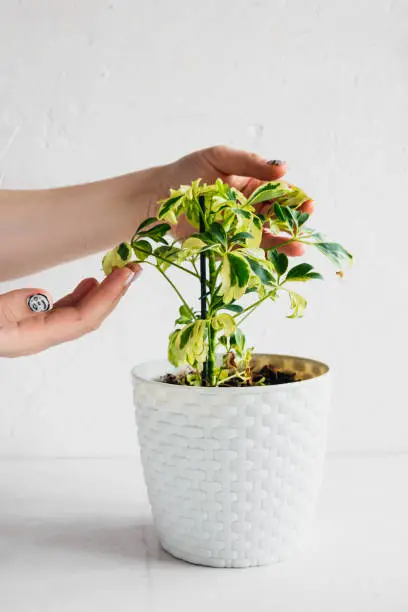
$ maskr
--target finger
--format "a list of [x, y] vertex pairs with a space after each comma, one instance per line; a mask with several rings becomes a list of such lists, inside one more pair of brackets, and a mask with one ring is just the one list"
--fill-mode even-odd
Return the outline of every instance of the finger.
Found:
[[97, 289], [92, 291], [79, 301], [77, 307], [86, 317], [89, 313], [95, 319], [103, 316], [109, 306], [119, 298], [126, 292], [130, 285], [141, 272], [143, 268], [138, 264], [133, 263], [121, 269], [114, 269], [112, 273], [99, 285]]
[[92, 290], [99, 285], [98, 281], [93, 278], [89, 278], [82, 280], [74, 290], [74, 291], [65, 296], [59, 300], [54, 304], [54, 308], [58, 308], [70, 306], [74, 306], [75, 304]]
[[250, 177], [266, 181], [276, 180], [281, 177], [287, 172], [288, 168], [287, 164], [283, 161], [279, 160], [267, 160], [258, 154], [240, 150], [238, 150], [223, 146], [217, 146], [206, 150], [204, 153], [215, 168], [225, 175], [236, 175], [246, 177]]
[[285, 246], [285, 242], [287, 242], [292, 239], [287, 237], [273, 234], [267, 229], [264, 229], [263, 232], [262, 247], [266, 250], [276, 248], [280, 252], [282, 252], [289, 256], [295, 257], [300, 256], [304, 254], [304, 249], [303, 245], [297, 242], [291, 242]]
[[76, 305], [56, 308], [49, 313], [45, 313], [44, 317], [27, 319], [18, 323], [13, 339], [13, 345], [9, 352], [10, 355], [24, 355], [36, 353], [58, 344], [75, 339], [98, 328], [102, 321], [117, 304], [128, 288], [131, 281], [135, 279], [141, 271], [141, 267], [137, 264], [129, 264], [126, 268], [116, 269], [98, 286], [94, 286]]
[[303, 212], [308, 214], [311, 215], [314, 213], [315, 209], [315, 208], [313, 200], [309, 199], [300, 206], [300, 210]]
[[55, 310], [49, 318], [48, 324], [54, 327], [60, 342], [68, 339], [67, 334], [71, 337], [77, 337], [91, 331], [97, 329], [102, 322], [115, 307], [122, 296], [140, 273], [142, 269], [140, 265], [136, 264], [131, 264], [121, 269], [116, 269], [97, 286], [84, 295], [74, 306]]
[[9, 292], [0, 296], [0, 325], [14, 324], [27, 318], [37, 316], [42, 313], [47, 312], [52, 309], [53, 305], [52, 298], [49, 293], [41, 289], [23, 289]]

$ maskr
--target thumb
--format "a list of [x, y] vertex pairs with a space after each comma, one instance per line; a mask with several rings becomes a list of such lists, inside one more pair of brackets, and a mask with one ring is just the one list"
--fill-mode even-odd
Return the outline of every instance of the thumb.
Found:
[[41, 289], [22, 289], [9, 292], [0, 296], [0, 326], [18, 322], [30, 317], [37, 315], [39, 313], [46, 312], [52, 309], [53, 302], [51, 296], [45, 291]]
[[206, 150], [212, 164], [222, 173], [228, 175], [235, 175], [254, 178], [265, 181], [276, 180], [280, 178], [287, 172], [288, 168], [286, 162], [278, 160], [268, 160], [257, 154], [231, 148], [224, 146], [216, 146]]

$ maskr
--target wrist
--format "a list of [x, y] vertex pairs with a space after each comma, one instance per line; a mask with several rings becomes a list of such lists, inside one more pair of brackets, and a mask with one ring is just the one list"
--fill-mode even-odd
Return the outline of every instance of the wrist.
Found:
[[138, 223], [148, 217], [152, 217], [157, 216], [159, 205], [159, 201], [168, 195], [171, 183], [170, 174], [170, 169], [171, 165], [163, 165], [136, 172], [130, 174], [132, 185], [129, 201], [131, 205], [135, 210], [135, 216]]

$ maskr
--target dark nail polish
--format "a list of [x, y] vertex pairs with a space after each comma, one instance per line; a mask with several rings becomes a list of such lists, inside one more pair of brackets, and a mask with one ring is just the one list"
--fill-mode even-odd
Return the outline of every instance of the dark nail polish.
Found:
[[285, 164], [285, 162], [281, 160], [270, 160], [266, 163], [269, 165], [277, 166], [281, 166], [281, 165]]
[[46, 312], [51, 310], [52, 306], [47, 296], [43, 294], [32, 294], [27, 299], [27, 303], [28, 307], [31, 311], [36, 313], [39, 312]]

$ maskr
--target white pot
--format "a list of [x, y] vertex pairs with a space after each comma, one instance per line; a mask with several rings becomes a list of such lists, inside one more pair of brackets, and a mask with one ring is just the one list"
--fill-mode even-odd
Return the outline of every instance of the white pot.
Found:
[[192, 563], [218, 567], [246, 567], [271, 563], [289, 557], [300, 545], [313, 517], [323, 470], [329, 402], [330, 378], [328, 366], [309, 359], [270, 355], [256, 355], [259, 365], [270, 363], [299, 373], [303, 380], [280, 385], [248, 388], [215, 388], [185, 387], [158, 382], [160, 376], [172, 370], [166, 361], [148, 363], [136, 367], [132, 372], [138, 431], [143, 468], [155, 525], [163, 548], [176, 557]]

